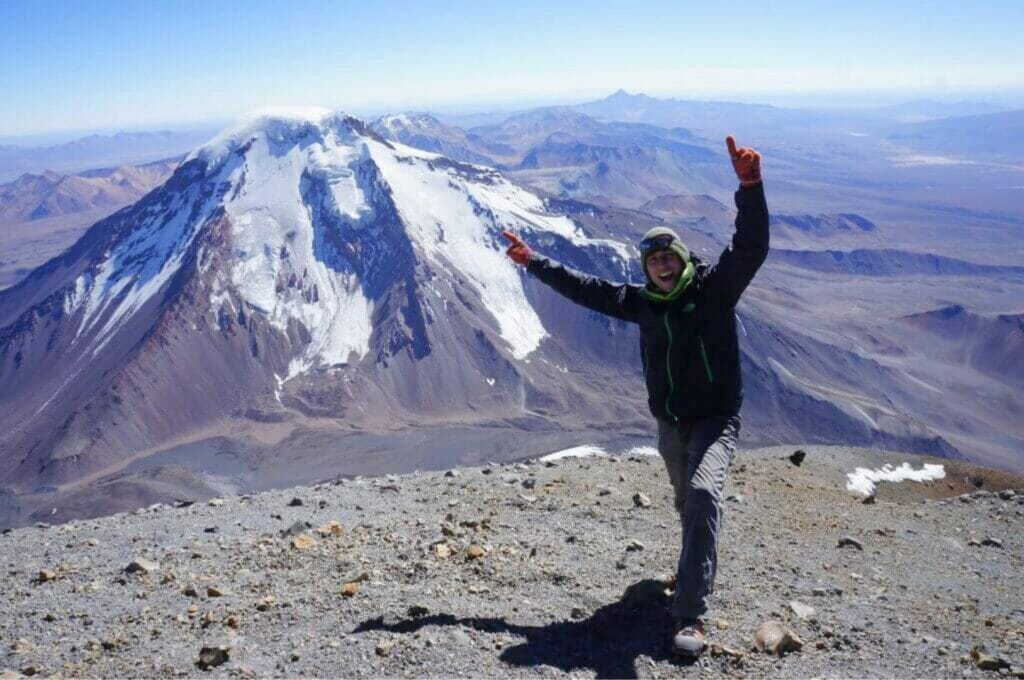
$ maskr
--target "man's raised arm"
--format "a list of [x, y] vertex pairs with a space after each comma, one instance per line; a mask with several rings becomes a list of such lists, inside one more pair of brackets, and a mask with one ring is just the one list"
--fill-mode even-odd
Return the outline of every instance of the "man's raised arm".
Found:
[[733, 137], [726, 137], [727, 148], [735, 171], [740, 182], [740, 186], [733, 196], [738, 211], [735, 223], [736, 230], [731, 243], [723, 252], [711, 275], [721, 292], [724, 302], [729, 306], [734, 306], [766, 258], [769, 248], [769, 216], [761, 179], [760, 154], [755, 150], [745, 147], [737, 148]]
[[575, 303], [597, 312], [630, 322], [637, 322], [635, 308], [638, 288], [625, 283], [619, 284], [609, 282], [571, 269], [549, 258], [537, 254], [517, 236], [509, 231], [504, 231], [503, 235], [511, 244], [505, 253], [516, 263], [526, 267], [528, 272], [563, 296]]

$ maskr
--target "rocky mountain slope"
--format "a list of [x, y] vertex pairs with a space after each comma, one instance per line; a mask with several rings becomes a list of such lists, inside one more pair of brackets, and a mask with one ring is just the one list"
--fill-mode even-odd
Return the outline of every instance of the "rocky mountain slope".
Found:
[[[694, 669], [670, 657], [667, 597], [680, 534], [662, 461], [640, 449], [609, 457], [533, 461], [401, 476], [333, 480], [283, 491], [222, 498], [188, 495], [173, 507], [158, 505], [127, 515], [12, 530], [0, 536], [4, 565], [0, 581], [5, 597], [0, 664], [9, 674], [123, 677], [422, 676], [725, 677], [1024, 677], [1024, 542], [1024, 479], [961, 463], [845, 447], [806, 447], [798, 466], [793, 448], [778, 447], [738, 453], [726, 489], [717, 589], [708, 621], [710, 648]], [[879, 483], [870, 505], [846, 490], [847, 472], [904, 464], [942, 464], [946, 476], [927, 482]], [[756, 650], [755, 633], [768, 621], [786, 627], [799, 640], [780, 655]]]

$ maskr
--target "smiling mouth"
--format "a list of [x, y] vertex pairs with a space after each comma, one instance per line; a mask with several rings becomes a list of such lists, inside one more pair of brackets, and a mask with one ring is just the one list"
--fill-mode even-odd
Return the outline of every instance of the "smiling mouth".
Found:
[[670, 281], [676, 276], [671, 272], [667, 272], [659, 275], [658, 279], [662, 281]]

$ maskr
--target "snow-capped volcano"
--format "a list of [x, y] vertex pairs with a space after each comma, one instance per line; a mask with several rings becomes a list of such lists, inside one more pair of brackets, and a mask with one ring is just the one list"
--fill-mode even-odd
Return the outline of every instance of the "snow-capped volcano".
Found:
[[93, 227], [75, 246], [0, 295], [0, 426], [7, 432], [0, 453], [0, 482], [64, 482], [107, 468], [119, 459], [242, 414], [283, 408], [359, 421], [402, 419], [395, 413], [447, 416], [514, 402], [521, 408], [546, 369], [529, 361], [549, 332], [524, 273], [505, 258], [501, 230], [510, 229], [556, 253], [569, 244], [578, 257], [594, 257], [593, 269], [619, 279], [627, 278], [625, 245], [588, 237], [572, 219], [548, 212], [542, 199], [508, 182], [498, 172], [386, 141], [354, 118], [324, 110], [268, 112], [251, 118], [196, 150], [161, 188]]

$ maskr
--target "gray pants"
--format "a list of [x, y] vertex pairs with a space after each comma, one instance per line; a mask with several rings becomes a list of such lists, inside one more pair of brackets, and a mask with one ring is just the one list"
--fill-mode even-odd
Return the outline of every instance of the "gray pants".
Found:
[[741, 421], [738, 416], [707, 419], [689, 423], [674, 423], [658, 420], [658, 450], [665, 463], [674, 492], [674, 503], [682, 521], [682, 548], [678, 564], [675, 596], [672, 605], [672, 614], [678, 624], [690, 623], [704, 616], [713, 587], [717, 564], [717, 540], [722, 512], [721, 501], [727, 471], [735, 451]]

